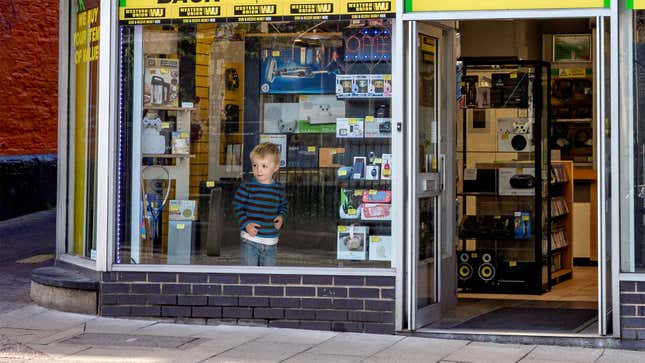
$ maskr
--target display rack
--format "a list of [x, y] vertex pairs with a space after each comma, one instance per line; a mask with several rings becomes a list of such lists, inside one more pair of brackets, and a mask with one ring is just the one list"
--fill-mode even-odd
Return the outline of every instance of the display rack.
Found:
[[550, 269], [551, 273], [550, 279], [552, 284], [554, 284], [573, 277], [573, 219], [572, 215], [573, 209], [573, 161], [551, 161], [552, 167], [550, 181], [550, 214], [551, 226], [550, 231], [551, 263]]
[[549, 174], [551, 169], [547, 153], [549, 122], [548, 100], [550, 71], [548, 62], [487, 59], [463, 59], [461, 65], [462, 102], [460, 111], [463, 120], [458, 131], [458, 160], [460, 167], [458, 191], [461, 208], [458, 235], [460, 242], [459, 247], [458, 286], [465, 292], [502, 292], [538, 294], [550, 289], [552, 259], [550, 243], [541, 243], [551, 239]]

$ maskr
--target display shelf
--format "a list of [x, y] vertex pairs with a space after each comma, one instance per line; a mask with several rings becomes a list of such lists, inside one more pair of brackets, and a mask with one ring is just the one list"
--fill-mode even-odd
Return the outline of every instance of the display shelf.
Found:
[[184, 158], [193, 158], [197, 157], [193, 154], [161, 154], [147, 153], [143, 153], [142, 156], [144, 158], [165, 158], [169, 159]]
[[[461, 217], [459, 224], [460, 251], [474, 251], [470, 257], [460, 255], [460, 267], [468, 265], [475, 274], [459, 276], [459, 287], [465, 291], [482, 292], [510, 292], [539, 294], [549, 289], [549, 264], [543, 262], [550, 259], [549, 244], [542, 245], [543, 239], [550, 239], [547, 220], [549, 202], [543, 206], [544, 199], [549, 200], [548, 187], [549, 163], [543, 152], [543, 140], [547, 137], [549, 123], [548, 100], [544, 91], [548, 87], [550, 74], [548, 63], [537, 61], [501, 61], [494, 59], [464, 59], [462, 70], [462, 106], [459, 110], [462, 121], [458, 126], [458, 146], [459, 178], [458, 193]], [[489, 265], [495, 273], [487, 277], [476, 273], [484, 265]]]
[[561, 282], [573, 276], [573, 213], [573, 178], [574, 174], [572, 161], [551, 161], [551, 181], [549, 191], [551, 198], [549, 215], [551, 218], [551, 246], [551, 252], [561, 254], [560, 269], [555, 271], [564, 271], [556, 275], [552, 271], [551, 283], [553, 284]]

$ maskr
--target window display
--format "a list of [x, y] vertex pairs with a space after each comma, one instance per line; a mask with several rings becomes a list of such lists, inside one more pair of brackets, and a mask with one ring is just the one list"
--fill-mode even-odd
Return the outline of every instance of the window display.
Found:
[[[122, 173], [119, 182], [123, 202], [130, 206], [130, 213], [121, 220], [115, 257], [118, 263], [238, 265], [246, 260], [248, 250], [240, 249], [240, 225], [233, 208], [235, 192], [242, 183], [256, 180], [249, 153], [257, 145], [266, 142], [276, 145], [279, 152], [278, 169], [271, 180], [284, 188], [288, 207], [279, 233], [275, 266], [389, 267], [392, 254], [391, 223], [391, 182], [394, 169], [391, 147], [392, 124], [390, 100], [392, 96], [391, 41], [391, 24], [388, 18], [342, 21], [121, 26], [121, 168], [129, 168], [133, 173]], [[133, 78], [140, 68], [144, 79], [140, 86]], [[193, 132], [196, 125], [203, 132]]]

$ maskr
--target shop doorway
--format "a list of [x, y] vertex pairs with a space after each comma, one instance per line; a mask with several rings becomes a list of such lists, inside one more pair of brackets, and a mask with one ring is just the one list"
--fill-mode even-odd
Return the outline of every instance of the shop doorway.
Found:
[[[434, 249], [436, 256], [453, 254], [448, 266], [434, 265], [431, 285], [417, 277], [413, 288], [435, 292], [435, 314], [423, 314], [410, 302], [410, 311], [415, 311], [410, 328], [420, 331], [506, 334], [523, 333], [593, 336], [610, 334], [611, 297], [608, 238], [605, 218], [599, 198], [607, 188], [598, 172], [609, 168], [608, 144], [602, 123], [609, 113], [609, 63], [606, 55], [608, 21], [600, 18], [485, 20], [464, 20], [453, 23], [454, 47], [438, 54], [447, 62], [447, 53], [454, 54], [456, 69], [455, 93], [457, 97], [453, 114], [444, 116], [437, 125], [455, 132], [438, 131], [440, 137], [447, 137], [446, 162], [454, 170], [440, 169], [441, 177], [456, 181], [454, 190], [441, 189], [440, 199], [456, 201], [452, 208], [443, 202], [433, 216], [438, 227]], [[416, 24], [409, 27], [410, 40], [429, 24]], [[451, 275], [442, 272], [448, 269], [455, 271], [455, 288], [446, 279]], [[420, 94], [424, 89], [419, 79], [409, 78], [414, 86]], [[424, 246], [420, 239], [410, 250], [420, 250]], [[450, 95], [452, 86], [448, 85], [440, 95]], [[417, 266], [410, 266], [418, 277], [421, 273]], [[422, 119], [409, 117], [419, 125]], [[455, 217], [454, 225], [447, 222]]]

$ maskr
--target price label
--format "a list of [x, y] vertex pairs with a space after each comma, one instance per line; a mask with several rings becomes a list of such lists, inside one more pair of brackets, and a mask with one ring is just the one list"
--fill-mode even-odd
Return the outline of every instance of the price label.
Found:
[[308, 152], [314, 152], [316, 151], [316, 147], [314, 146], [308, 146]]
[[382, 159], [380, 158], [376, 158], [373, 163], [376, 164], [382, 164]]
[[383, 77], [384, 80], [391, 80], [392, 78], [391, 74], [384, 74]]
[[511, 267], [515, 267], [517, 266], [517, 262], [515, 261], [509, 261], [509, 266]]
[[375, 119], [374, 116], [366, 116], [365, 119], [366, 122], [374, 122]]
[[370, 236], [370, 237], [369, 241], [373, 243], [375, 242], [379, 242], [381, 241], [380, 237], [376, 236]]
[[183, 224], [177, 224], [176, 227], [177, 230], [181, 230], [185, 229], [185, 224], [181, 223]]
[[348, 122], [349, 125], [355, 125], [357, 121], [355, 120], [357, 119], [349, 119]]
[[513, 79], [517, 78], [517, 73], [513, 72], [514, 73], [510, 73], [510, 78]]
[[179, 207], [176, 205], [171, 205], [170, 207], [170, 211], [172, 212], [179, 211]]
[[363, 190], [359, 189], [358, 189], [354, 191], [354, 196], [362, 196], [363, 192]]
[[368, 193], [370, 194], [368, 195], [375, 195], [377, 194], [377, 190], [373, 189], [370, 189]]
[[509, 134], [502, 134], [501, 137], [503, 140], [508, 140], [509, 138]]
[[347, 176], [347, 170], [339, 170], [338, 173], [339, 176]]
[[345, 226], [338, 226], [338, 231], [341, 232], [345, 232], [347, 231], [347, 227]]
[[206, 181], [206, 187], [209, 187], [210, 188], [215, 186], [215, 182], [213, 181]]
[[524, 215], [522, 218], [523, 221], [529, 221], [530, 219], [531, 218], [527, 215]]
[[471, 181], [475, 181], [477, 178], [477, 169], [475, 168], [468, 168], [464, 169], [464, 180]]
[[348, 215], [356, 215], [357, 213], [357, 211], [353, 208], [349, 208], [348, 211]]
[[276, 50], [272, 51], [272, 56], [274, 57], [278, 57], [280, 56], [280, 52], [279, 50]]
[[170, 128], [170, 123], [168, 122], [161, 122], [161, 128], [163, 129]]

